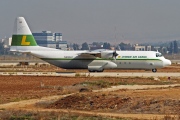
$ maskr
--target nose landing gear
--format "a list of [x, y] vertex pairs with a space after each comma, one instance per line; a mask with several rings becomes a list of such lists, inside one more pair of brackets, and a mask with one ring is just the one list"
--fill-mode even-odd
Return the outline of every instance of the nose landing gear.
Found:
[[157, 72], [157, 70], [155, 67], [153, 70], [152, 68], [152, 72], [155, 72], [153, 73]]

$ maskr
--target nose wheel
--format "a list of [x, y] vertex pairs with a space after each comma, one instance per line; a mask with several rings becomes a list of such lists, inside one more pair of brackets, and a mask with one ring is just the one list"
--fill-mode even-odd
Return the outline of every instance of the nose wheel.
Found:
[[157, 69], [156, 68], [151, 70], [153, 71], [151, 72], [155, 72], [153, 73], [157, 72]]

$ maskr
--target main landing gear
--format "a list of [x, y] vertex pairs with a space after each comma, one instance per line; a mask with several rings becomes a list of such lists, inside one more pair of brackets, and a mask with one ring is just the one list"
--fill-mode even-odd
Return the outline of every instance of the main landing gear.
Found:
[[101, 70], [87, 70], [90, 72], [103, 72], [105, 70], [103, 69]]
[[155, 67], [153, 70], [152, 68], [152, 72], [155, 72], [153, 73], [157, 72], [157, 70]]

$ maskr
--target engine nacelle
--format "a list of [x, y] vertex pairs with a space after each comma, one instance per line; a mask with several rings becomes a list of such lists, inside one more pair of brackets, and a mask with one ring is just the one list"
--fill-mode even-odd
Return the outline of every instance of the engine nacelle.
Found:
[[108, 59], [113, 57], [113, 51], [104, 51], [102, 52], [101, 53], [101, 58], [105, 58]]

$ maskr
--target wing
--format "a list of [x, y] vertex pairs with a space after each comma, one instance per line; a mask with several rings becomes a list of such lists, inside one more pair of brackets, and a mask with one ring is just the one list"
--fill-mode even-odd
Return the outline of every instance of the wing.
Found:
[[78, 53], [78, 57], [80, 57], [84, 58], [82, 57], [87, 58], [98, 58], [96, 57], [101, 58], [111, 58], [116, 60], [116, 56], [118, 56], [118, 52], [117, 54], [116, 49], [115, 51], [103, 49], [96, 49], [98, 50], [89, 51], [85, 51], [79, 54]]
[[83, 57], [94, 58], [98, 57], [101, 58], [101, 53], [97, 52], [86, 52], [78, 54], [78, 57]]
[[97, 57], [101, 58], [102, 57], [101, 54], [103, 51], [108, 51], [105, 49], [98, 49], [96, 50], [90, 51], [86, 51], [83, 53], [78, 54], [79, 56], [84, 57], [94, 57], [92, 58]]
[[25, 53], [31, 53], [31, 51], [27, 51], [17, 50], [10, 50], [10, 52], [14, 52]]

